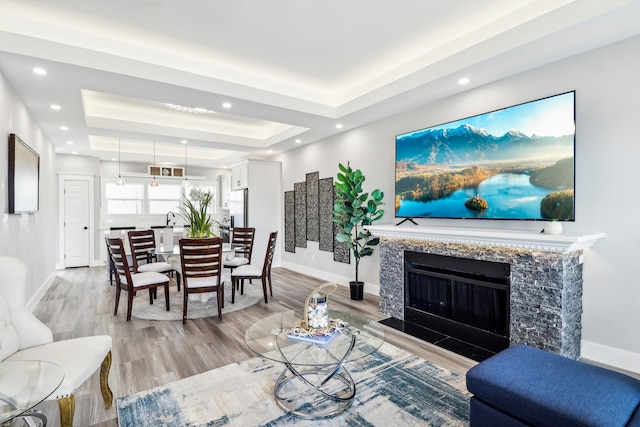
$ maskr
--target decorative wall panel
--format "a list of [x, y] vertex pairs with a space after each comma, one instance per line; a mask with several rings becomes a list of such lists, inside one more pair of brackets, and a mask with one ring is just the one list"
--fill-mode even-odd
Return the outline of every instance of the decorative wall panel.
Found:
[[306, 214], [307, 224], [306, 237], [308, 241], [319, 242], [319, 194], [318, 190], [319, 172], [314, 172], [306, 174]]
[[294, 191], [286, 191], [284, 194], [284, 229], [285, 251], [295, 253], [295, 195]]
[[333, 213], [334, 195], [333, 178], [325, 178], [319, 180], [319, 250], [333, 252], [334, 248], [334, 239], [333, 226], [334, 224], [332, 220]]
[[307, 247], [306, 228], [307, 223], [306, 216], [306, 182], [301, 182], [299, 183], [294, 183], [294, 198], [295, 220], [295, 247], [305, 248]]
[[[350, 251], [348, 247], [347, 247], [345, 243], [336, 241], [335, 237], [341, 230], [339, 226], [335, 223], [333, 224], [334, 244], [334, 261], [350, 264]], [[336, 190], [334, 186], [334, 200], [336, 196]]]

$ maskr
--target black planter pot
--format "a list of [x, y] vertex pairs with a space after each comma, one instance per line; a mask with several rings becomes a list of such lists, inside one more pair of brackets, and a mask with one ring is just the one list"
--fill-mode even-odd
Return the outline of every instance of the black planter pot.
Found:
[[363, 300], [364, 288], [364, 282], [360, 282], [351, 281], [350, 283], [349, 281], [350, 289], [350, 296], [352, 300]]

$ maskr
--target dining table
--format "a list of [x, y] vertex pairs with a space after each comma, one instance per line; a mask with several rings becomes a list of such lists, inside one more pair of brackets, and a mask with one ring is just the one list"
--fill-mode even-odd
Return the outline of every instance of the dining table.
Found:
[[[181, 274], [180, 245], [160, 245], [150, 251], [148, 255], [157, 255], [163, 257], [165, 261], [169, 263], [174, 270], [179, 274]], [[244, 248], [244, 244], [232, 243], [223, 243], [222, 248], [223, 258], [230, 260], [235, 257], [235, 250]], [[206, 301], [211, 297], [211, 293], [204, 293], [200, 294], [193, 294], [189, 295], [189, 300], [197, 300]], [[230, 272], [223, 270], [223, 281], [227, 281], [231, 282]]]

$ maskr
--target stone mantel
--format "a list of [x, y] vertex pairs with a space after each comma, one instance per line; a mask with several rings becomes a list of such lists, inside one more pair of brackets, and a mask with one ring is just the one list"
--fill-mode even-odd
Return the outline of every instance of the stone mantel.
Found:
[[366, 227], [373, 235], [384, 238], [420, 240], [484, 246], [493, 246], [518, 249], [525, 249], [537, 251], [560, 252], [572, 252], [592, 246], [597, 240], [604, 237], [604, 233], [585, 233], [565, 232], [559, 235], [552, 235], [541, 233], [537, 231], [451, 227], [415, 226], [375, 225]]
[[380, 237], [380, 311], [396, 319], [404, 320], [404, 251], [420, 252], [455, 257], [505, 263], [510, 265], [510, 294], [509, 298], [510, 314], [510, 345], [523, 343], [545, 349], [576, 359], [580, 356], [582, 302], [582, 275], [583, 249], [591, 246], [599, 239], [604, 237], [604, 233], [563, 233], [559, 235], [550, 235], [534, 231], [451, 227], [405, 226], [382, 225], [366, 227], [376, 236]]

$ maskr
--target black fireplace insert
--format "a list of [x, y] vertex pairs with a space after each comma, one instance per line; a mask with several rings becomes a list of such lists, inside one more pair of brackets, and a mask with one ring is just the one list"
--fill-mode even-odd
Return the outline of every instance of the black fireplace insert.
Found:
[[460, 258], [433, 254], [405, 251], [404, 256], [405, 297], [404, 318], [405, 329], [413, 330], [423, 328], [426, 335], [435, 337], [432, 342], [455, 351], [457, 347], [468, 345], [479, 348], [481, 353], [490, 355], [508, 347], [509, 343], [509, 301], [510, 265], [506, 263]]

